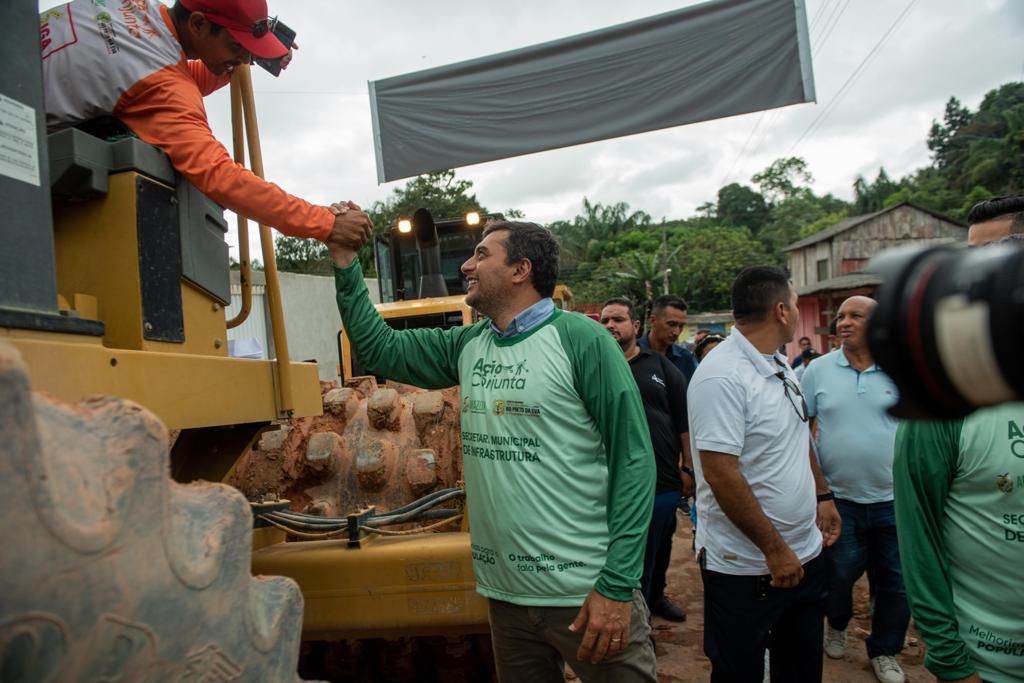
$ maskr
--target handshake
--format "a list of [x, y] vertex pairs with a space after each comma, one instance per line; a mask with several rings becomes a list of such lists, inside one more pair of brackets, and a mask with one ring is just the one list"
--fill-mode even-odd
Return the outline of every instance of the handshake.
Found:
[[366, 213], [355, 203], [349, 201], [336, 203], [328, 207], [335, 217], [331, 233], [325, 241], [334, 263], [339, 267], [348, 267], [355, 258], [357, 251], [372, 237], [372, 222]]

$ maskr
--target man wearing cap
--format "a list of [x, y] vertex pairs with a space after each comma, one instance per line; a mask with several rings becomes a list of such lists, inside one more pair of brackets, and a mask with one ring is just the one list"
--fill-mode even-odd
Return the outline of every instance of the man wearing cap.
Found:
[[203, 193], [226, 208], [292, 236], [307, 237], [358, 247], [370, 236], [371, 221], [352, 203], [343, 212], [313, 205], [260, 178], [234, 161], [210, 131], [202, 98], [228, 83], [233, 69], [256, 58], [289, 58], [291, 50], [274, 36], [265, 0], [178, 0], [171, 9], [154, 0], [77, 0], [43, 12], [40, 17], [40, 38], [48, 130], [53, 131], [105, 116], [115, 116], [145, 142], [161, 147], [177, 170]]

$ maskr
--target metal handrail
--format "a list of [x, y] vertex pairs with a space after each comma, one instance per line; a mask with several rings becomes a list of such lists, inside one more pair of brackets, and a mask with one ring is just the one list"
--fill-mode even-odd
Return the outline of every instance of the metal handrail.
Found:
[[[240, 283], [242, 300], [239, 312], [226, 323], [229, 330], [242, 324], [248, 317], [251, 311], [252, 303], [252, 285], [250, 251], [248, 228], [248, 219], [240, 214], [236, 214], [239, 246]], [[230, 86], [231, 104], [231, 114], [233, 137], [233, 156], [235, 163], [245, 166], [245, 141], [243, 117], [242, 96], [240, 79], [233, 79]]]
[[[272, 235], [268, 226], [259, 223], [260, 242], [264, 261], [265, 293], [270, 312], [272, 335], [277, 357], [276, 372], [280, 394], [279, 417], [289, 417], [294, 413], [293, 384], [278, 273]], [[237, 86], [240, 96], [242, 115], [252, 171], [257, 177], [264, 178], [264, 172], [250, 67], [245, 64], [235, 69], [232, 81], [232, 91]], [[244, 239], [245, 249], [248, 253], [247, 222], [240, 221], [239, 244], [241, 249]], [[234, 115], [234, 97], [232, 101]]]

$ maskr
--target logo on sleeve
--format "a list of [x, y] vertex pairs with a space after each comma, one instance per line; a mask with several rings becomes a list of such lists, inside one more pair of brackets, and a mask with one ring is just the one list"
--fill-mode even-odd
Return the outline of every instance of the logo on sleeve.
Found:
[[1005, 473], [998, 476], [996, 480], [996, 485], [999, 490], [1006, 494], [1012, 493], [1014, 489], [1014, 481], [1010, 473]]

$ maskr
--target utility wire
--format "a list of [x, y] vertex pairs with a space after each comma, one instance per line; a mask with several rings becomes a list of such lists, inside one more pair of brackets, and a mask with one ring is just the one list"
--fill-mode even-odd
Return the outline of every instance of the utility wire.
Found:
[[918, 0], [911, 0], [904, 9], [846, 80], [828, 104], [803, 132], [789, 150], [788, 156], [792, 155], [804, 139], [814, 132], [835, 109], [838, 104], [856, 81], [859, 76], [871, 62], [905, 18]]
[[816, 56], [820, 53], [834, 29], [838, 24], [843, 14], [850, 4], [850, 0], [846, 0], [840, 5], [836, 5], [840, 8], [836, 14], [835, 19], [819, 33], [819, 40], [817, 46], [812, 48], [812, 57]]
[[[821, 7], [810, 27], [811, 32], [821, 24], [827, 25], [831, 20], [834, 15], [837, 8], [842, 2], [842, 0], [836, 0], [836, 4], [830, 7], [829, 6], [829, 1], [826, 0]], [[822, 19], [825, 21], [818, 21]]]
[[766, 116], [766, 112], [762, 111], [756, 121], [751, 131], [738, 154], [725, 174], [719, 184], [720, 188], [725, 186], [726, 182], [731, 176], [733, 171], [737, 164], [743, 156], [749, 144]]
[[[761, 111], [751, 131], [740, 150], [720, 182], [718, 187], [724, 187], [730, 178], [736, 166], [744, 156], [748, 147], [768, 115], [769, 122], [773, 122], [778, 114], [778, 108], [769, 112]], [[832, 0], [823, 0], [811, 20], [808, 34], [812, 33], [827, 13]], [[765, 132], [750, 156], [756, 156], [756, 153], [767, 139], [769, 126], [765, 126]], [[835, 10], [844, 0], [838, 0], [832, 7], [832, 15], [836, 14]], [[819, 42], [819, 46], [824, 43], [824, 39]], [[825, 25], [830, 22], [826, 18]], [[846, 4], [841, 8], [845, 10]]]
[[823, 0], [817, 11], [811, 21], [810, 28], [809, 30], [813, 31], [831, 1], [832, 0]]

